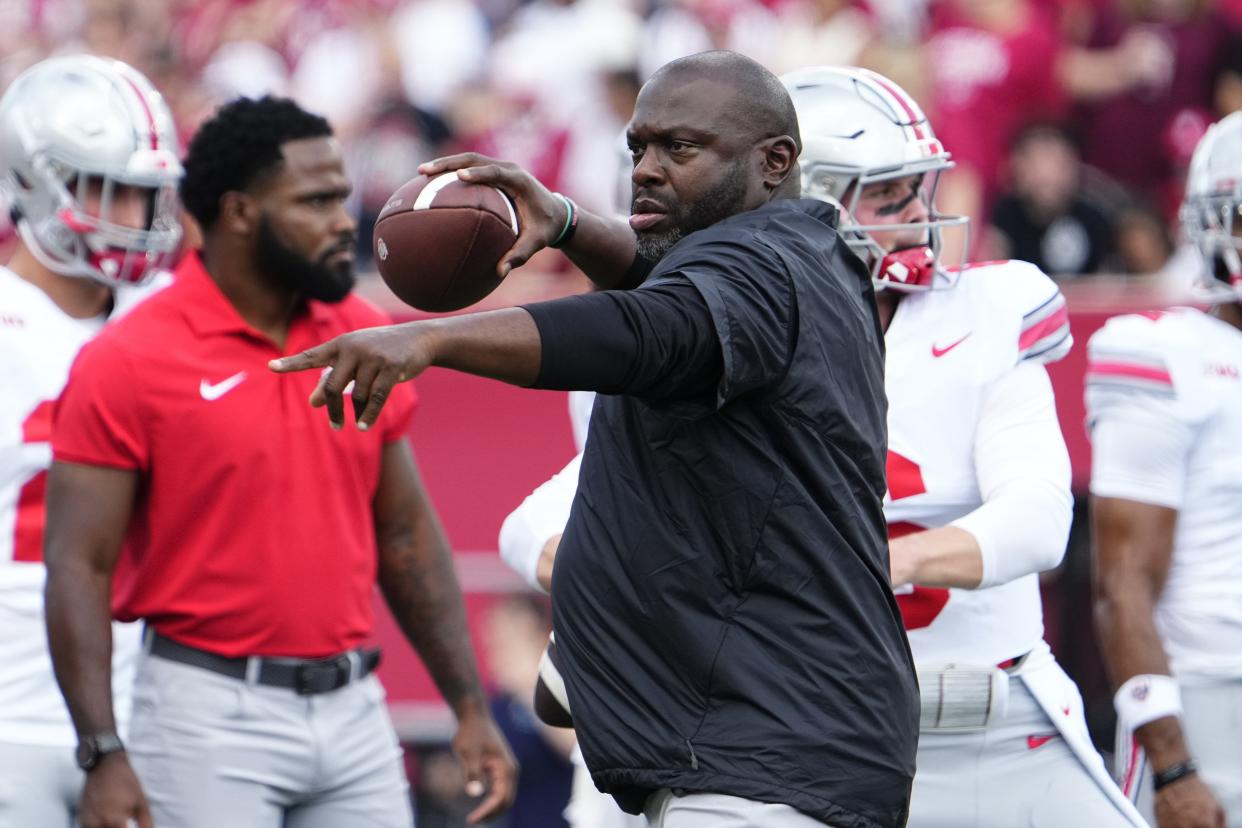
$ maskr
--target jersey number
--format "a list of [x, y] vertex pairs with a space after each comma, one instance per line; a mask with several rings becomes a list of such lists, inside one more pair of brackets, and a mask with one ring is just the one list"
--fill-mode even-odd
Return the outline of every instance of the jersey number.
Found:
[[[928, 627], [944, 608], [949, 599], [949, 589], [915, 586], [910, 591], [895, 596], [907, 631]], [[893, 501], [927, 492], [920, 467], [908, 458], [890, 450], [886, 462], [886, 474], [890, 497]], [[897, 522], [888, 525], [888, 535], [890, 540], [920, 531], [926, 528], [909, 522]]]
[[[46, 520], [45, 498], [47, 485], [47, 469], [38, 472], [21, 487], [16, 506], [16, 517], [14, 535], [14, 560], [21, 562], [41, 562], [43, 558], [43, 537]], [[27, 444], [50, 442], [53, 406], [53, 401], [42, 401], [28, 416], [22, 426], [22, 443]]]

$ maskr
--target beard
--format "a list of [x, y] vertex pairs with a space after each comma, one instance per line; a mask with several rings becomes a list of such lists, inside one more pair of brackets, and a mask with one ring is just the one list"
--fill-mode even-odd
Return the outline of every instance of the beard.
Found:
[[[335, 245], [312, 261], [283, 243], [272, 228], [268, 218], [265, 214], [260, 219], [256, 244], [256, 261], [261, 272], [275, 285], [312, 299], [327, 303], [338, 303], [348, 295], [356, 281], [350, 259], [334, 266], [328, 264], [328, 259], [342, 250], [342, 245]], [[343, 246], [352, 247], [352, 241]]]
[[726, 170], [718, 183], [693, 203], [688, 205], [683, 204], [668, 213], [671, 228], [662, 232], [637, 232], [637, 251], [640, 256], [653, 263], [661, 260], [675, 244], [687, 235], [744, 211], [747, 184], [744, 172], [745, 158], [740, 158]]

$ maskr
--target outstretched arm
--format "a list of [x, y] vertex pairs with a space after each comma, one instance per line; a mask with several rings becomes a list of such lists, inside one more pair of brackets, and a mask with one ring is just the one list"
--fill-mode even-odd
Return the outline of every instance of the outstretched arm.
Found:
[[344, 390], [353, 382], [351, 399], [360, 431], [373, 425], [393, 386], [416, 377], [430, 366], [442, 366], [523, 386], [531, 386], [538, 377], [542, 356], [542, 341], [532, 316], [520, 307], [496, 311], [419, 321], [399, 325], [371, 328], [344, 335], [297, 355], [271, 361], [269, 365], [277, 373], [330, 367], [309, 400], [313, 407], [326, 406], [332, 428], [342, 428], [344, 421]]
[[353, 383], [352, 399], [359, 430], [367, 430], [374, 422], [395, 383], [411, 379], [433, 365], [526, 386], [565, 390], [594, 390], [612, 394], [629, 393], [650, 400], [712, 398], [722, 370], [721, 346], [705, 299], [688, 280], [670, 278], [634, 291], [606, 291], [510, 309], [373, 328], [346, 334], [300, 354], [272, 361], [269, 367], [279, 372], [331, 367], [311, 396], [312, 406], [327, 406], [330, 423], [338, 429], [344, 424], [344, 389]]
[[380, 481], [372, 506], [379, 554], [378, 581], [391, 611], [409, 641], [415, 647], [441, 693], [456, 715], [458, 728], [453, 745], [466, 770], [468, 788], [481, 788], [486, 779], [486, 797], [470, 816], [472, 824], [496, 816], [513, 804], [517, 770], [515, 760], [494, 722], [478, 677], [475, 657], [467, 629], [464, 605], [450, 552], [417, 471], [408, 445], [404, 439], [388, 443], [384, 449]]

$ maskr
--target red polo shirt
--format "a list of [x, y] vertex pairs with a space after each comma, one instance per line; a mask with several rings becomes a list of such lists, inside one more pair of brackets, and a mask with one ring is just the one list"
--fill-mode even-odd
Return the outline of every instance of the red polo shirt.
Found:
[[246, 323], [192, 254], [178, 269], [176, 282], [113, 325], [80, 352], [55, 413], [52, 448], [57, 461], [135, 470], [142, 480], [114, 581], [114, 615], [123, 620], [146, 619], [156, 630], [183, 643], [228, 656], [257, 655], [324, 657], [359, 645], [370, 634], [377, 559], [371, 504], [378, 485], [383, 444], [404, 438], [417, 399], [409, 383], [397, 387], [372, 431], [330, 430], [323, 412], [306, 403], [321, 374], [316, 371], [279, 375], [267, 369], [269, 359], [302, 351], [344, 332], [389, 322], [380, 312], [355, 296], [335, 305], [313, 302], [293, 321], [284, 350]]

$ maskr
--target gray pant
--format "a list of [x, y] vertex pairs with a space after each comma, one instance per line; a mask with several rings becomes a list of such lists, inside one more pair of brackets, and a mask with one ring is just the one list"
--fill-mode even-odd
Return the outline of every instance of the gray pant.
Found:
[[1011, 678], [1008, 708], [1005, 718], [980, 731], [965, 732], [923, 731], [920, 736], [908, 828], [1063, 828], [1067, 826], [1090, 826], [1094, 828], [1129, 828], [1130, 823], [1088, 773], [1057, 732], [1054, 725], [1018, 677]]
[[72, 748], [59, 746], [54, 747], [0, 743], [0, 828], [68, 828], [73, 824], [84, 775], [75, 764]]
[[653, 828], [825, 828], [823, 823], [786, 805], [759, 802], [738, 797], [712, 793], [691, 793], [678, 796], [668, 789], [663, 789], [652, 795], [647, 802], [644, 815]]
[[[1182, 726], [1189, 751], [1198, 764], [1201, 777], [1225, 810], [1227, 828], [1242, 828], [1242, 679], [1211, 681], [1196, 679], [1180, 682], [1183, 706]], [[1122, 783], [1131, 782], [1124, 790], [1146, 818], [1154, 824], [1153, 811], [1154, 807], [1151, 770], [1141, 749], [1136, 750], [1130, 735], [1119, 730], [1117, 760]]]
[[299, 697], [293, 690], [252, 684], [149, 655], [140, 664], [134, 692], [134, 711], [128, 745], [131, 762], [151, 803], [154, 822], [160, 828], [218, 828], [225, 825], [264, 828], [410, 828], [413, 822], [400, 748], [384, 703], [384, 691], [373, 675], [329, 693]]
[[570, 800], [564, 812], [564, 817], [571, 828], [647, 828], [648, 822], [641, 816], [631, 815], [621, 810], [611, 795], [600, 792], [595, 786], [588, 771], [580, 758], [576, 757], [574, 767], [572, 789]]

